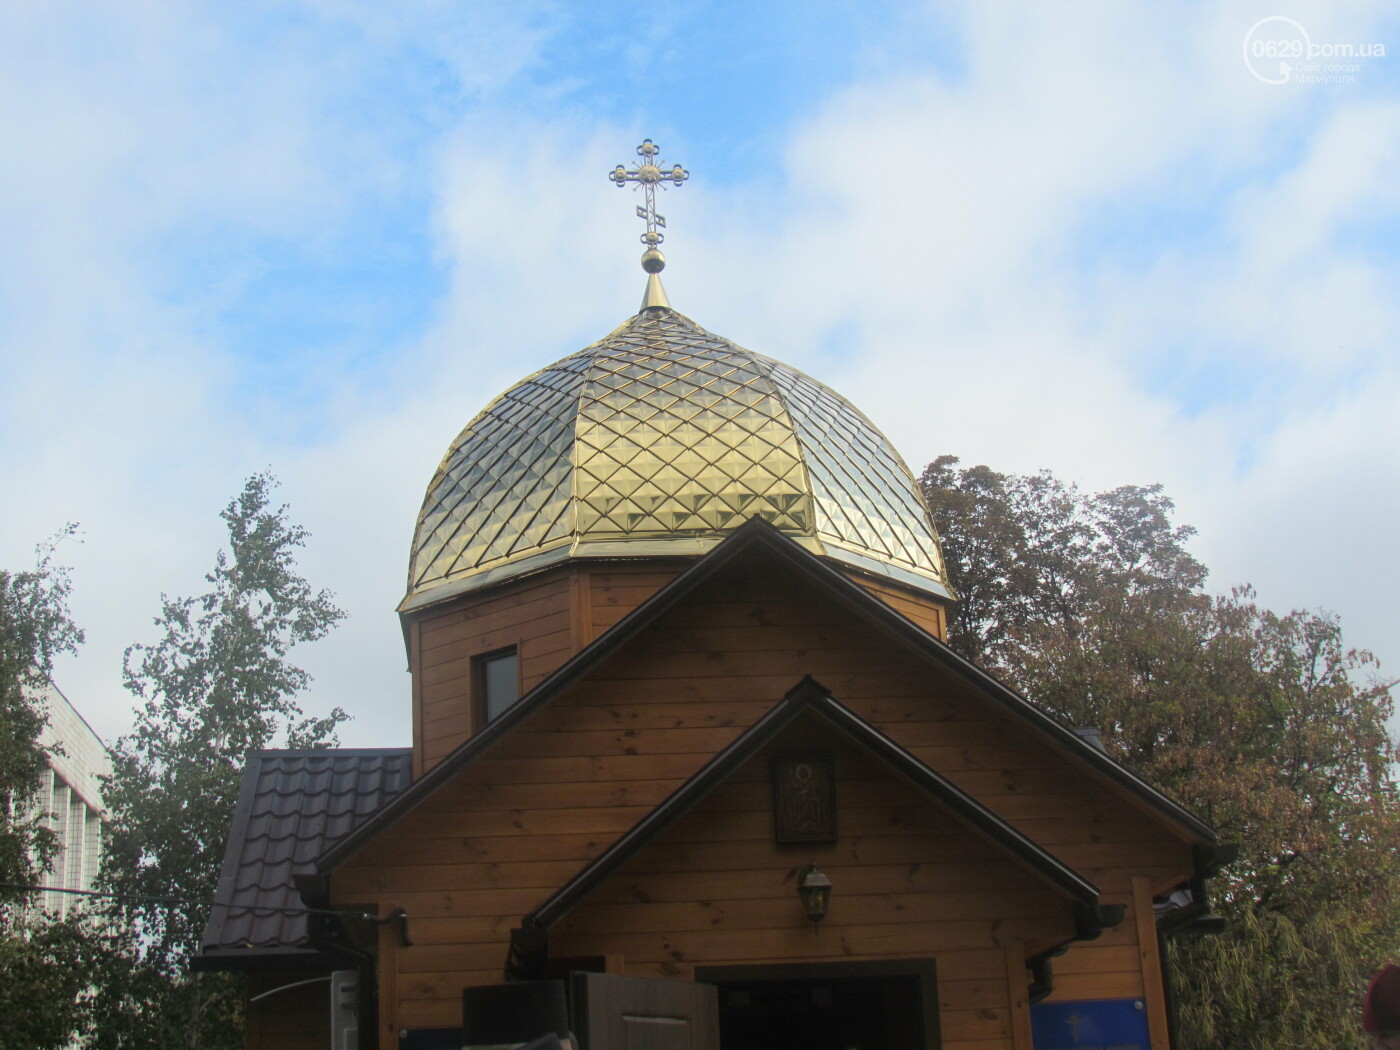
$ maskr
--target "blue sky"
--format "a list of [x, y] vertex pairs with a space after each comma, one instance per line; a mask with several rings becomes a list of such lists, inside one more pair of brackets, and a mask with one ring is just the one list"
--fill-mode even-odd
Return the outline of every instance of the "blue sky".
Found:
[[[196, 592], [221, 540], [217, 512], [249, 473], [270, 466], [311, 538], [305, 572], [339, 594], [352, 619], [304, 658], [319, 679], [307, 706], [345, 705], [355, 716], [346, 743], [406, 742], [408, 690], [395, 615], [417, 503], [451, 437], [500, 388], [603, 335], [633, 311], [642, 291], [635, 200], [604, 177], [649, 136], [693, 178], [663, 196], [672, 303], [711, 330], [800, 367], [845, 393], [883, 428], [915, 469], [944, 451], [1010, 471], [1047, 467], [1092, 489], [1161, 481], [1175, 498], [1219, 589], [1251, 580], [1269, 605], [1335, 610], [1352, 640], [1400, 667], [1392, 588], [1400, 570], [1400, 357], [1400, 21], [1386, 5], [919, 4], [305, 3], [79, 5], [23, 2], [0, 7], [0, 471], [10, 498], [0, 519], [0, 565], [24, 566], [36, 541], [77, 520], [84, 542], [67, 549], [88, 646], [59, 670], [59, 684], [108, 738], [127, 728], [132, 704], [118, 683], [121, 649], [149, 637], [158, 595]], [[1252, 26], [1279, 14], [1317, 43], [1384, 44], [1387, 56], [1357, 59], [1347, 82], [1266, 84], [1245, 61]]]

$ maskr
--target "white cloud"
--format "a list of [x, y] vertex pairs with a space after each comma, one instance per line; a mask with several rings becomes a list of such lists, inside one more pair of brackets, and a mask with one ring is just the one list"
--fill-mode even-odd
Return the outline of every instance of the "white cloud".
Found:
[[[369, 4], [307, 4], [300, 19], [225, 24], [183, 7], [105, 8], [82, 30], [11, 7], [0, 89], [0, 149], [23, 160], [0, 169], [1, 434], [10, 489], [27, 495], [0, 519], [0, 565], [24, 564], [28, 546], [70, 518], [83, 521], [88, 541], [75, 551], [77, 612], [91, 632], [87, 654], [60, 682], [108, 737], [124, 728], [130, 705], [115, 676], [122, 645], [146, 636], [158, 591], [195, 592], [220, 540], [217, 512], [247, 473], [271, 464], [312, 540], [302, 562], [309, 579], [336, 590], [353, 620], [306, 656], [319, 681], [311, 705], [344, 704], [358, 716], [347, 743], [407, 742], [408, 691], [394, 606], [401, 595], [413, 517], [438, 458], [469, 417], [514, 380], [602, 336], [635, 308], [642, 289], [632, 201], [602, 177], [644, 134], [656, 138], [695, 174], [662, 208], [672, 219], [667, 286], [677, 307], [711, 329], [803, 368], [845, 393], [883, 427], [915, 468], [940, 451], [1018, 471], [1046, 466], [1093, 487], [1164, 481], [1200, 537], [1218, 586], [1253, 578], [1276, 605], [1325, 605], [1345, 615], [1353, 641], [1396, 653], [1384, 581], [1396, 573], [1386, 533], [1400, 491], [1393, 244], [1367, 246], [1357, 232], [1396, 209], [1397, 107], [1365, 90], [1274, 89], [1248, 76], [1239, 44], [1254, 15], [1231, 7], [1190, 13], [1159, 7], [966, 7], [958, 73], [905, 58], [855, 84], [813, 95], [802, 124], [772, 130], [778, 149], [743, 180], [706, 180], [705, 162], [668, 123], [664, 91], [622, 122], [559, 102], [557, 84], [607, 71], [554, 69], [532, 82], [565, 11], [441, 4], [414, 11]], [[232, 349], [222, 313], [258, 265], [235, 250], [198, 295], [178, 282], [180, 267], [222, 237], [306, 243], [333, 237], [351, 212], [408, 192], [426, 196], [447, 292], [421, 339], [405, 337], [385, 370], [328, 353], [307, 371], [322, 388], [304, 436], [259, 426], [271, 413], [293, 411], [275, 389], [242, 398], [256, 368]], [[432, 68], [406, 96], [422, 108], [386, 114], [376, 88], [412, 53]], [[1374, 32], [1363, 11], [1348, 20], [1318, 8], [1316, 35], [1361, 39]], [[1114, 225], [1145, 218], [1142, 237]]]
[[[796, 188], [775, 245], [742, 235], [745, 218], [730, 216], [705, 258], [706, 290], [742, 342], [791, 358], [847, 394], [882, 424], [915, 467], [944, 450], [1018, 471], [1046, 466], [1093, 487], [1162, 481], [1203, 533], [1200, 545], [1220, 587], [1251, 578], [1279, 606], [1325, 606], [1344, 613], [1353, 640], [1400, 659], [1379, 581], [1391, 578], [1380, 522], [1392, 521], [1400, 468], [1393, 411], [1397, 377], [1394, 243], [1378, 247], [1354, 236], [1395, 213], [1396, 108], [1363, 93], [1287, 93], [1250, 79], [1240, 60], [1240, 40], [1249, 23], [1222, 14], [1204, 28], [1167, 9], [1121, 17], [1082, 7], [1068, 26], [1061, 8], [978, 8], [968, 20], [969, 68], [955, 84], [926, 73], [889, 78], [842, 93], [792, 139], [787, 167]], [[1206, 214], [1193, 235], [1136, 245], [1126, 261], [1092, 231], [1101, 208], [1130, 216], [1166, 205]], [[835, 359], [812, 353], [826, 332], [849, 333], [851, 345]], [[724, 255], [758, 262], [736, 274], [720, 264]], [[764, 296], [745, 293], [760, 272]]]

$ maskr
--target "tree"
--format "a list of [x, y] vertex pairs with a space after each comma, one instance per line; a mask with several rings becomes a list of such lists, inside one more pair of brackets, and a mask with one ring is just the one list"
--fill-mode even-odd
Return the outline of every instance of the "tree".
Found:
[[40, 917], [23, 921], [22, 928], [0, 938], [0, 1047], [4, 1050], [62, 1050], [72, 1045], [73, 1036], [91, 1026], [85, 997], [90, 981], [90, 932], [83, 917], [74, 912], [62, 920]]
[[208, 908], [173, 906], [152, 897], [204, 902], [212, 900], [247, 753], [282, 739], [290, 747], [334, 746], [336, 726], [347, 717], [339, 707], [321, 718], [305, 717], [295, 699], [311, 678], [287, 658], [294, 645], [322, 638], [344, 615], [327, 591], [315, 591], [296, 571], [294, 552], [306, 542], [305, 530], [288, 522], [287, 508], [269, 504], [275, 479], [263, 472], [253, 476], [220, 515], [228, 526], [229, 550], [218, 554], [206, 594], [187, 598], [161, 597], [160, 640], [129, 646], [124, 659], [124, 684], [139, 699], [134, 730], [116, 742], [106, 798], [112, 820], [100, 878], [102, 889], [125, 896], [113, 906], [104, 944], [98, 1010], [105, 1017], [95, 1047], [167, 1047], [182, 1039], [201, 1046], [240, 1046], [236, 984], [228, 975], [187, 976], [186, 963], [197, 951]]
[[[71, 620], [66, 603], [72, 586], [66, 568], [53, 563], [57, 541], [75, 530], [71, 525], [57, 538], [39, 547], [36, 568], [18, 573], [0, 569], [0, 882], [15, 885], [33, 885], [36, 874], [45, 869], [56, 845], [52, 831], [47, 827], [48, 815], [35, 807], [41, 776], [46, 768], [46, 752], [38, 740], [46, 717], [33, 700], [47, 688], [54, 658], [61, 653], [75, 651], [84, 636]], [[24, 893], [0, 889], [0, 933], [4, 930], [13, 909], [28, 899]]]
[[[37, 804], [41, 777], [47, 767], [47, 751], [39, 740], [46, 716], [33, 702], [48, 686], [55, 656], [76, 650], [83, 637], [66, 607], [71, 585], [67, 569], [54, 563], [57, 542], [75, 530], [71, 525], [55, 539], [39, 547], [35, 569], [18, 572], [0, 570], [0, 881], [9, 887], [34, 885], [47, 871], [57, 845], [48, 813]], [[32, 911], [33, 894], [21, 890], [0, 887], [0, 1048], [34, 1050], [65, 1047], [85, 1019], [79, 994], [85, 985], [84, 933], [77, 918], [61, 922]]]
[[926, 467], [919, 482], [938, 526], [943, 549], [959, 600], [949, 622], [949, 640], [953, 647], [982, 666], [1015, 676], [1027, 654], [1040, 648], [1038, 640], [1053, 634], [1074, 638], [1088, 610], [1115, 599], [1154, 603], [1161, 607], [1201, 594], [1207, 571], [1184, 547], [1196, 530], [1171, 524], [1173, 505], [1158, 486], [1130, 486], [1088, 497], [1044, 471], [1030, 476], [1005, 475], [981, 465], [957, 470], [958, 458], [944, 455]]
[[[1351, 1046], [1358, 978], [1400, 947], [1400, 904], [1392, 890], [1400, 870], [1400, 805], [1393, 777], [1397, 752], [1386, 728], [1393, 709], [1388, 685], [1374, 680], [1375, 661], [1368, 653], [1347, 649], [1335, 616], [1295, 611], [1283, 616], [1260, 607], [1247, 586], [1216, 597], [1204, 592], [1205, 568], [1184, 549], [1194, 530], [1172, 524], [1172, 503], [1156, 485], [1087, 496], [1044, 472], [1027, 477], [1001, 474], [982, 466], [961, 469], [946, 455], [928, 466], [920, 479], [940, 529], [953, 586], [964, 600], [949, 622], [950, 643], [1071, 725], [1095, 725], [1113, 754], [1210, 821], [1242, 850], [1238, 861], [1214, 879], [1217, 909], [1233, 921], [1224, 937], [1177, 947], [1185, 1047]], [[1292, 982], [1297, 944], [1308, 942], [1309, 980]]]

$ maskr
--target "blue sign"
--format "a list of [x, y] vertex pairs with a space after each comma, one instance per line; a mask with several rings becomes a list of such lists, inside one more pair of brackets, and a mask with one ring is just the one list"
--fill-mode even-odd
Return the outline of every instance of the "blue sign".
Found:
[[1142, 999], [1114, 999], [1031, 1004], [1033, 1043], [1035, 1050], [1150, 1050], [1145, 1004]]

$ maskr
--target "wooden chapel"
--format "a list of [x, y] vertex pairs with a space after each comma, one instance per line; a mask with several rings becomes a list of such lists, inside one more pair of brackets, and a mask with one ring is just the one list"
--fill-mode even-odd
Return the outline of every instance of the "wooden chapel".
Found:
[[844, 398], [798, 371], [705, 331], [666, 303], [654, 240], [644, 307], [603, 340], [528, 377], [490, 403], [454, 441], [431, 483], [416, 528], [402, 618], [412, 677], [412, 747], [251, 755], [200, 966], [249, 971], [248, 1046], [260, 1050], [354, 1045], [390, 1050], [522, 1043], [539, 1034], [500, 1021], [531, 988], [559, 1007], [524, 1008], [528, 1023], [571, 1032], [585, 1050], [1014, 1050], [1172, 1045], [1162, 937], [1207, 915], [1206, 880], [1228, 855], [1211, 828], [1108, 756], [1093, 736], [1060, 724], [946, 646], [950, 592], [934, 527], [907, 466], [875, 427]]

